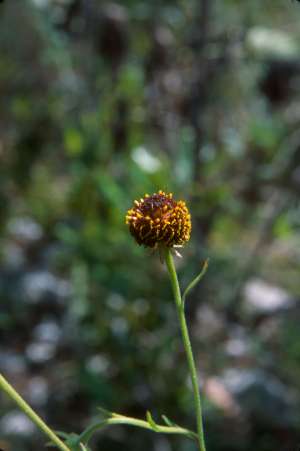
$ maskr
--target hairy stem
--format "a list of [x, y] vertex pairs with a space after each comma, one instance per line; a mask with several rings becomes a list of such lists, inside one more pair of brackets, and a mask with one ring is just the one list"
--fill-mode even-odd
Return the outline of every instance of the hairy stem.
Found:
[[56, 445], [59, 450], [63, 451], [71, 451], [45, 423], [32, 409], [6, 380], [0, 373], [0, 387], [18, 406], [36, 425], [44, 434], [48, 436], [52, 443]]
[[187, 326], [184, 309], [184, 304], [182, 300], [180, 288], [176, 271], [172, 255], [169, 248], [165, 248], [165, 259], [170, 277], [172, 287], [179, 319], [182, 336], [191, 378], [193, 390], [196, 415], [198, 436], [199, 448], [200, 451], [206, 451], [203, 426], [201, 401], [196, 368], [192, 349]]

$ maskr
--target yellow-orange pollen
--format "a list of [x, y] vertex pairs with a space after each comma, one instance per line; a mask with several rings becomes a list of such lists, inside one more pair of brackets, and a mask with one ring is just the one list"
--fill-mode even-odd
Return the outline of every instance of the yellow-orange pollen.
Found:
[[128, 224], [130, 232], [139, 245], [144, 245], [148, 247], [156, 247], [159, 243], [169, 247], [178, 245], [182, 245], [189, 240], [191, 231], [191, 217], [184, 201], [174, 201], [172, 193], [168, 194], [162, 191], [150, 195], [146, 194], [140, 201], [135, 200], [133, 208], [128, 211], [126, 217], [126, 224]]

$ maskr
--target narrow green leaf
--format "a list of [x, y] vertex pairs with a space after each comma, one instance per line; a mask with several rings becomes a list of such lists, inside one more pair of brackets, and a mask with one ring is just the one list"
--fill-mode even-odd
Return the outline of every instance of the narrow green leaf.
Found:
[[107, 410], [101, 407], [97, 407], [97, 411], [98, 410], [106, 417], [111, 417], [113, 414], [113, 412]]
[[176, 426], [174, 422], [173, 422], [165, 415], [161, 415], [162, 418], [166, 425], [171, 427]]
[[146, 417], [147, 421], [154, 431], [158, 432], [158, 429], [156, 424], [152, 417], [151, 413], [149, 412], [151, 411], [147, 411], [146, 413]]
[[200, 282], [202, 278], [205, 274], [208, 268], [208, 258], [204, 263], [200, 273], [193, 279], [187, 287], [182, 296], [182, 302], [184, 306], [185, 300], [190, 291]]

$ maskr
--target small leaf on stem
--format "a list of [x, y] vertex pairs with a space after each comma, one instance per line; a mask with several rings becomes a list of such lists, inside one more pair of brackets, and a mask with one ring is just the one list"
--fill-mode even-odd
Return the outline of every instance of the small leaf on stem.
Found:
[[176, 426], [174, 422], [173, 422], [165, 415], [161, 415], [162, 418], [166, 425], [171, 427]]
[[158, 432], [158, 429], [156, 424], [152, 417], [151, 413], [149, 412], [151, 411], [147, 411], [146, 413], [146, 417], [147, 421], [154, 431]]
[[184, 292], [182, 296], [182, 303], [184, 306], [185, 300], [190, 291], [200, 282], [202, 278], [205, 274], [208, 268], [208, 259], [206, 259], [204, 263], [200, 273], [192, 280]]

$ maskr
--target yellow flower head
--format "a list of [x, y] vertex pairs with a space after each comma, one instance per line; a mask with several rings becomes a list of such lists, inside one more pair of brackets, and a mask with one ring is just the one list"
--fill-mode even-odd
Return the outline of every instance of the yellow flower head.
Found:
[[150, 195], [146, 194], [140, 201], [135, 200], [133, 208], [128, 211], [126, 217], [126, 224], [128, 224], [130, 232], [138, 244], [153, 248], [160, 244], [167, 247], [180, 246], [189, 240], [191, 231], [191, 217], [184, 201], [174, 201], [172, 193], [167, 194], [162, 191]]

